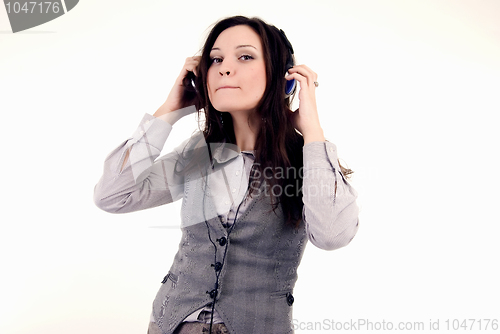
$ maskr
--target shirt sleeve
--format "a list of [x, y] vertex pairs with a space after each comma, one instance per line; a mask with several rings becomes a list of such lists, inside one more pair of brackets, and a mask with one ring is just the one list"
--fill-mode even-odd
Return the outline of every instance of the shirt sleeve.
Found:
[[181, 173], [176, 172], [177, 164], [181, 163], [182, 152], [189, 139], [185, 141], [170, 153], [157, 159], [172, 129], [172, 125], [166, 121], [149, 114], [145, 114], [138, 127], [131, 137], [122, 143], [106, 157], [104, 165], [103, 174], [94, 189], [94, 202], [102, 210], [113, 213], [125, 213], [154, 207], [172, 202], [182, 198], [184, 189], [183, 182], [183, 177]]
[[358, 227], [358, 219], [359, 209], [356, 203], [357, 193], [346, 180], [342, 174], [338, 162], [336, 146], [332, 143], [315, 141], [305, 144], [303, 148], [304, 167], [303, 180], [303, 201], [304, 205], [302, 214], [309, 240], [317, 247], [327, 250], [333, 250], [346, 246], [356, 234]]

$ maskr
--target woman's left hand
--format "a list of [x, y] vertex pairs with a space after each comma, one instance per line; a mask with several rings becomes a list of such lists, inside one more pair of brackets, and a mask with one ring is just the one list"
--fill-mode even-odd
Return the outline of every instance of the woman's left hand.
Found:
[[299, 84], [299, 109], [292, 113], [292, 121], [296, 129], [303, 135], [305, 143], [313, 141], [323, 141], [325, 140], [322, 129], [320, 125], [317, 109], [315, 92], [317, 79], [318, 75], [308, 67], [305, 65], [297, 65], [288, 70], [289, 75], [285, 76], [287, 80], [296, 79]]

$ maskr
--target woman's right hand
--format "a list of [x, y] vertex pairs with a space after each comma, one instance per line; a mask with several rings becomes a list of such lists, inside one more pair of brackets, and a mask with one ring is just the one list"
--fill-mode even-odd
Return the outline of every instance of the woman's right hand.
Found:
[[197, 73], [197, 68], [201, 58], [201, 56], [187, 57], [185, 63], [179, 75], [176, 80], [174, 85], [169, 94], [165, 102], [156, 112], [153, 116], [157, 117], [170, 112], [195, 104], [196, 92], [186, 92], [186, 88], [184, 84], [184, 80], [189, 72], [193, 72], [196, 77]]

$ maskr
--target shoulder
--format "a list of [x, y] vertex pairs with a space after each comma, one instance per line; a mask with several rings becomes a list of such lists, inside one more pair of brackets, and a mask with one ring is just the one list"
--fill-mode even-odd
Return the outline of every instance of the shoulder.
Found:
[[186, 139], [174, 149], [180, 155], [184, 155], [184, 153], [187, 153], [197, 149], [201, 147], [206, 146], [204, 136], [202, 131], [198, 130], [195, 130], [190, 137]]
[[197, 129], [194, 133], [175, 149], [177, 154], [178, 163], [185, 166], [185, 172], [190, 171], [194, 168], [202, 167], [200, 166], [207, 165], [204, 167], [208, 167], [209, 156], [205, 139], [203, 132]]

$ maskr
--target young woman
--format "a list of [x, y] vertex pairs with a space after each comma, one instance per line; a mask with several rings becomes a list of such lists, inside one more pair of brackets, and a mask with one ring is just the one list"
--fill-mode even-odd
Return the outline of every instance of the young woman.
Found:
[[[152, 115], [146, 114], [133, 136], [113, 151], [106, 159], [103, 175], [95, 189], [95, 201], [98, 207], [109, 212], [120, 213], [149, 208], [182, 199], [181, 221], [182, 237], [178, 251], [154, 301], [149, 333], [196, 333], [209, 332], [242, 334], [255, 333], [291, 333], [293, 290], [297, 277], [297, 271], [307, 240], [323, 249], [331, 250], [348, 245], [358, 229], [358, 210], [355, 192], [344, 177], [350, 172], [339, 165], [335, 145], [325, 140], [317, 112], [315, 91], [318, 86], [317, 74], [305, 65], [294, 66], [293, 48], [283, 32], [259, 19], [237, 16], [218, 21], [209, 35], [200, 56], [188, 58], [165, 103]], [[204, 115], [204, 129], [196, 132], [171, 153], [157, 158], [175, 122], [193, 111]], [[293, 112], [290, 107], [294, 83], [298, 83], [299, 109]]]

